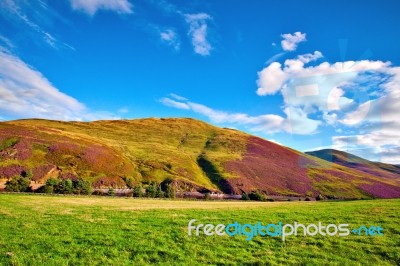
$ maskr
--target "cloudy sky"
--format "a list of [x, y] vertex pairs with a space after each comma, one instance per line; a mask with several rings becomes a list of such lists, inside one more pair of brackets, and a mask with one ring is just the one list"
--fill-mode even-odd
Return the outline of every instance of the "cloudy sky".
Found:
[[106, 0], [1, 0], [0, 5], [0, 119], [40, 118], [88, 121], [102, 119], [157, 117], [193, 117], [219, 126], [236, 128], [302, 151], [329, 147], [344, 150], [372, 160], [400, 164], [400, 121], [397, 114], [400, 106], [400, 15], [400, 4], [396, 1], [325, 1], [322, 6], [311, 1], [241, 1]]

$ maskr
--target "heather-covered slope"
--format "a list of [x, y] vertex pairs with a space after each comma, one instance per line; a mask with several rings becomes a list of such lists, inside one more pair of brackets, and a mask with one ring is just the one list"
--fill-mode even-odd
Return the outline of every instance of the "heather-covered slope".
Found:
[[10, 178], [15, 175], [30, 174], [39, 187], [48, 177], [73, 178], [81, 177], [90, 180], [95, 187], [122, 187], [139, 182], [173, 180], [179, 190], [207, 190], [234, 193], [257, 191], [271, 195], [288, 195], [315, 196], [319, 194], [335, 198], [400, 197], [400, 188], [399, 173], [393, 172], [388, 174], [367, 172], [328, 162], [244, 133], [236, 130], [218, 128], [203, 122], [191, 119], [163, 119], [152, 118], [148, 119], [84, 122], [64, 122], [34, 119], [4, 122], [0, 122], [0, 178]]

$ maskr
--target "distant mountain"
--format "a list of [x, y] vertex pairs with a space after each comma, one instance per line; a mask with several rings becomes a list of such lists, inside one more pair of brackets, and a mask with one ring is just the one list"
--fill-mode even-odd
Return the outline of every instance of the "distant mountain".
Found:
[[331, 149], [324, 149], [315, 151], [307, 152], [305, 153], [310, 155], [315, 156], [324, 160], [362, 171], [376, 176], [387, 177], [399, 178], [400, 172], [400, 166], [396, 165], [389, 164], [377, 162], [373, 162], [362, 158], [349, 153], [337, 150]]
[[[330, 163], [324, 160], [233, 129], [219, 128], [194, 119], [166, 119], [151, 118], [147, 119], [101, 121], [89, 122], [66, 122], [35, 119], [0, 122], [0, 178], [6, 179], [16, 175], [29, 174], [39, 187], [50, 177], [74, 179], [80, 177], [89, 180], [94, 187], [120, 187], [141, 182], [157, 181], [159, 183], [169, 179], [179, 191], [218, 191], [228, 193], [237, 193], [257, 191], [270, 195], [301, 196], [316, 196], [320, 194], [332, 198], [389, 198], [400, 197], [400, 174], [396, 166], [368, 162], [358, 157], [346, 165], [346, 157], [342, 157], [344, 163]], [[353, 167], [352, 163], [359, 163], [359, 167]]]

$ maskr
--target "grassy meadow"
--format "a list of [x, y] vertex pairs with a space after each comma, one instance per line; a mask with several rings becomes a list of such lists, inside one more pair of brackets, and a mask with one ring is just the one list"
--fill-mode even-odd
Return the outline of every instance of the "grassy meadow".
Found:
[[[400, 265], [400, 230], [398, 226], [400, 219], [400, 200], [376, 200], [333, 202], [260, 202], [194, 201], [72, 196], [53, 196], [18, 194], [0, 194], [0, 265], [147, 265], [151, 264], [166, 265], [334, 265]], [[379, 225], [384, 228], [384, 236], [309, 237], [299, 236], [289, 237], [285, 243], [279, 237], [266, 237], [256, 236], [250, 241], [246, 241], [244, 236], [187, 236], [187, 224], [190, 219], [196, 219], [199, 223], [226, 224], [235, 222], [246, 223], [264, 222], [303, 223], [348, 223], [352, 226], [371, 225]]]

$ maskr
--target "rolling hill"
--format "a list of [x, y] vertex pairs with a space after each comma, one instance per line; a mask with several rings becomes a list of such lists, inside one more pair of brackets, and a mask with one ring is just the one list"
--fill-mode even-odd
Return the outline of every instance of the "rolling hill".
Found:
[[400, 173], [400, 166], [378, 162], [373, 162], [354, 155], [349, 153], [337, 150], [331, 149], [324, 149], [315, 151], [307, 152], [305, 153], [319, 158], [324, 160], [354, 169], [370, 174], [377, 176], [383, 177], [387, 177], [395, 179], [399, 177]]
[[332, 198], [389, 198], [400, 197], [400, 175], [395, 166], [373, 163], [359, 158], [357, 167], [343, 162], [332, 163], [309, 154], [305, 154], [260, 138], [233, 129], [219, 128], [197, 120], [186, 118], [151, 118], [147, 119], [99, 121], [89, 122], [67, 122], [35, 119], [0, 122], [0, 178], [6, 179], [18, 175], [31, 175], [34, 182], [39, 186], [50, 177], [69, 179], [83, 178], [89, 180], [94, 187], [123, 187], [137, 183], [155, 181], [159, 183], [169, 179], [180, 191], [217, 191], [227, 193], [238, 193], [256, 191], [269, 195], [302, 196], [316, 196], [320, 194]]

